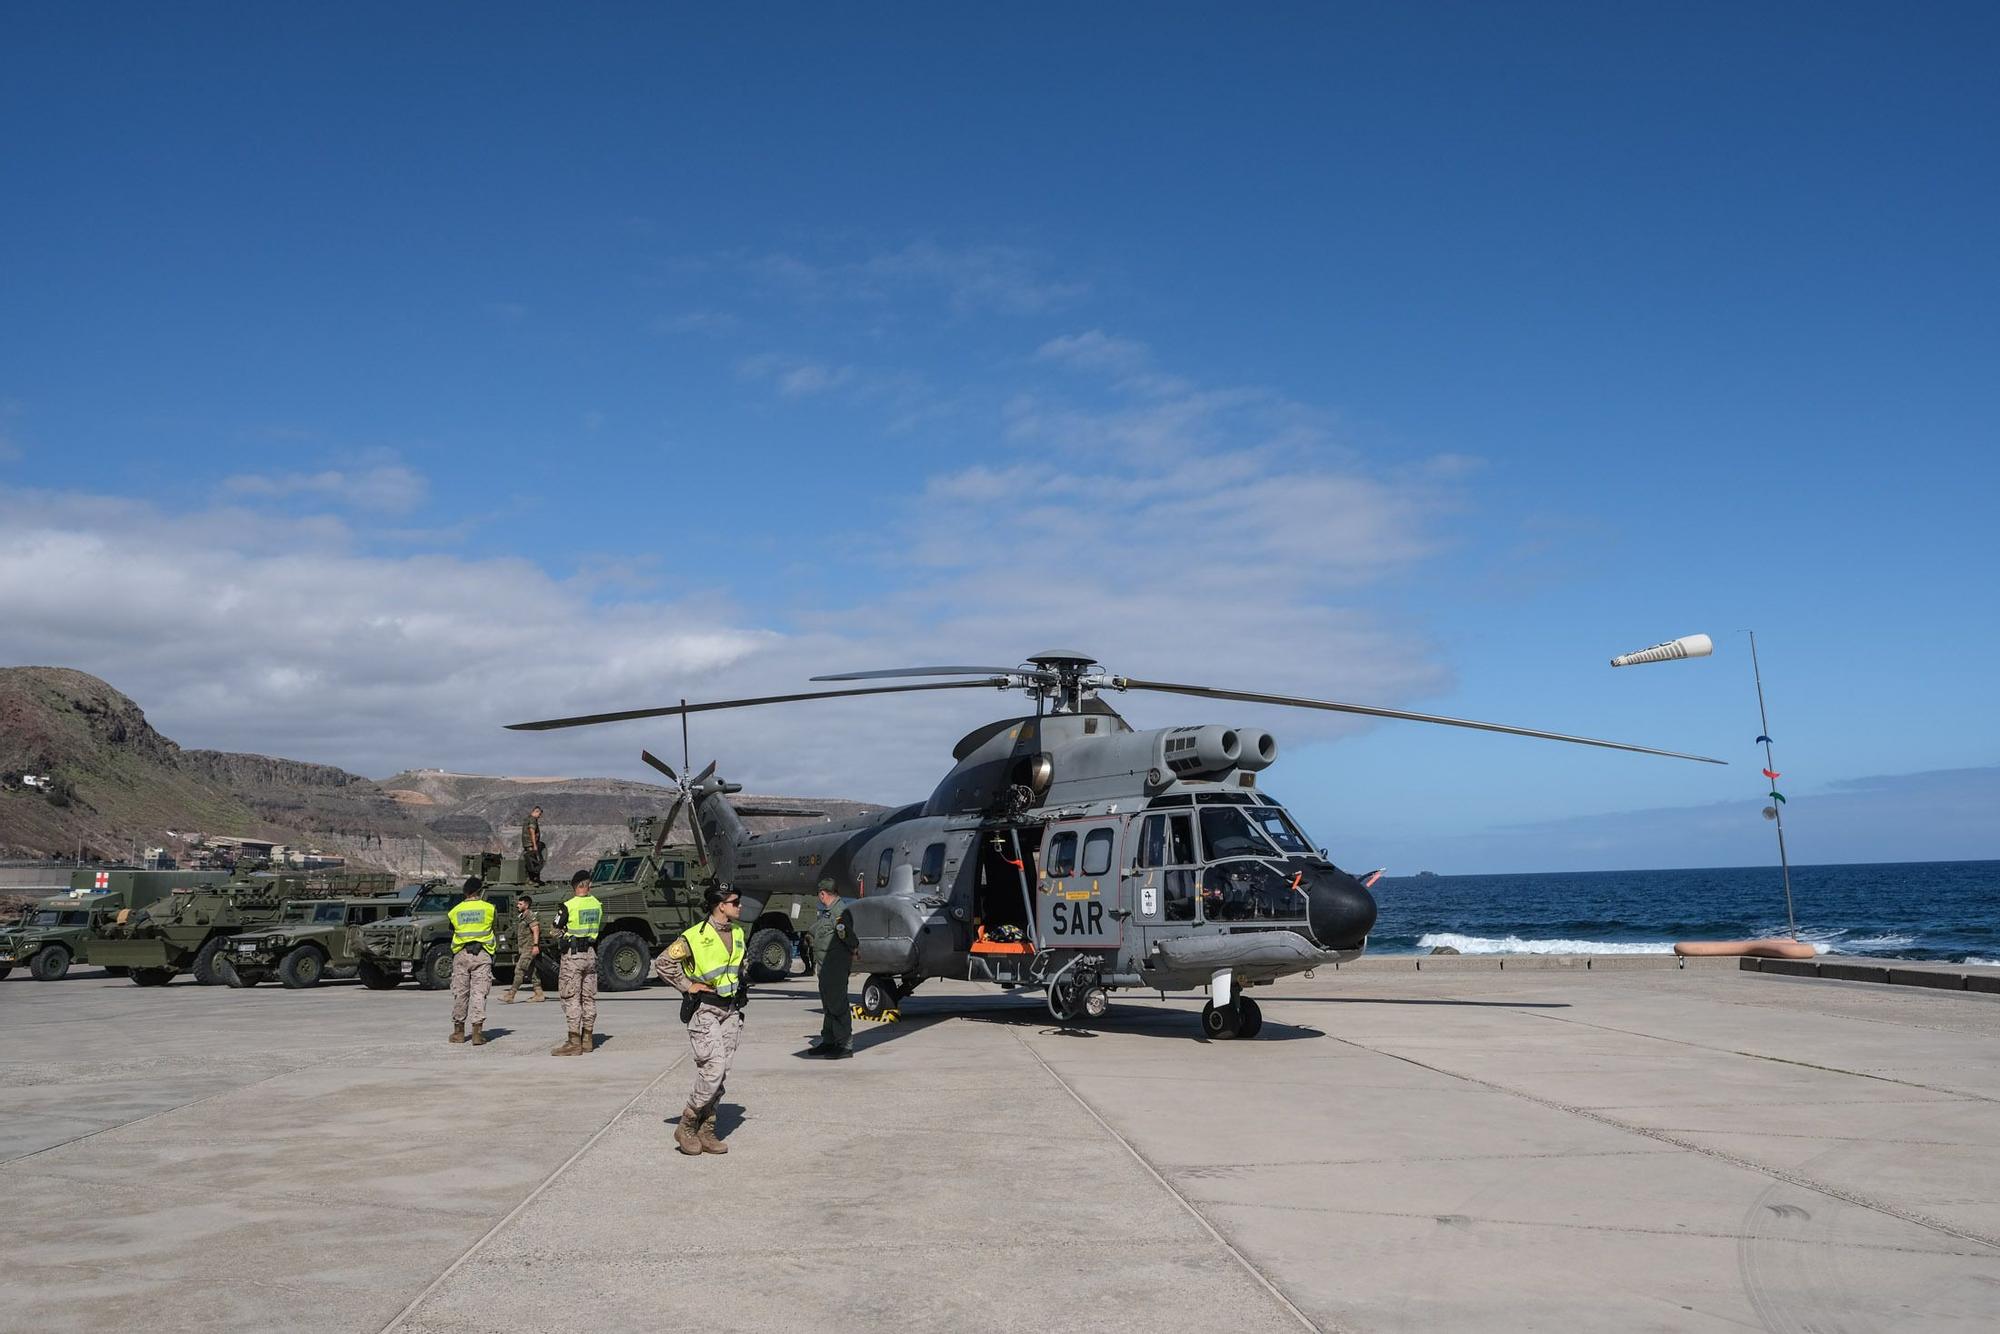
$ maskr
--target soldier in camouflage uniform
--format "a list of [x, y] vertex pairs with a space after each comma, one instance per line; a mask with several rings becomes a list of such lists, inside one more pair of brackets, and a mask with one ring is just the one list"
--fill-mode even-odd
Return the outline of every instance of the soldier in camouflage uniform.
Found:
[[742, 906], [734, 889], [716, 884], [703, 897], [710, 916], [681, 935], [656, 959], [654, 972], [684, 995], [683, 1011], [696, 1067], [696, 1082], [675, 1132], [676, 1148], [688, 1155], [729, 1152], [716, 1134], [716, 1113], [741, 1032], [746, 985], [744, 931], [738, 923]]
[[539, 824], [543, 809], [536, 805], [521, 825], [521, 835], [523, 871], [528, 881], [540, 886], [545, 850]]
[[513, 1003], [524, 980], [532, 980], [532, 1002], [543, 1002], [547, 1000], [538, 964], [540, 951], [540, 925], [536, 918], [532, 899], [525, 893], [517, 898], [513, 930], [516, 955], [513, 979], [502, 1003]]
[[805, 1055], [830, 1059], [842, 1059], [852, 1057], [853, 1016], [848, 997], [848, 981], [857, 940], [848, 901], [840, 896], [835, 880], [822, 877], [817, 886], [820, 907], [809, 933], [818, 976], [818, 988], [824, 1016], [820, 1037]]

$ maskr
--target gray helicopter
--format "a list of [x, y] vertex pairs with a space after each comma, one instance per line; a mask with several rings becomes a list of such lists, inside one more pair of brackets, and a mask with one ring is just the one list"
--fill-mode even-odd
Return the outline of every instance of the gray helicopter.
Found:
[[541, 730], [671, 716], [770, 704], [852, 696], [958, 689], [1020, 690], [1034, 700], [1034, 714], [1000, 719], [969, 732], [953, 749], [955, 764], [926, 801], [867, 816], [769, 833], [750, 833], [726, 798], [741, 787], [715, 777], [715, 763], [685, 781], [649, 753], [644, 759], [679, 785], [705, 856], [743, 898], [746, 922], [776, 895], [807, 893], [825, 876], [853, 895], [864, 1014], [884, 1016], [925, 979], [949, 977], [1040, 990], [1059, 1023], [1101, 1018], [1114, 990], [1208, 991], [1200, 1028], [1211, 1039], [1255, 1037], [1263, 1022], [1251, 989], [1362, 954], [1378, 912], [1370, 884], [1337, 867], [1257, 779], [1277, 759], [1277, 741], [1267, 732], [1211, 724], [1135, 730], [1102, 697], [1105, 691], [1145, 691], [1426, 722], [1720, 764], [1716, 759], [1546, 731], [1363, 705], [1116, 676], [1082, 652], [1049, 650], [1016, 667], [937, 666], [819, 676], [814, 681], [840, 682], [937, 676], [970, 678], [705, 702], [514, 724], [515, 730]]

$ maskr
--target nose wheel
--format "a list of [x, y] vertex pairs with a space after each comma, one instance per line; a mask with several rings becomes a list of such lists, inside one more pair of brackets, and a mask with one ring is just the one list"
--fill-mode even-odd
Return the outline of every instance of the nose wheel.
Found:
[[1263, 1018], [1257, 1002], [1246, 996], [1239, 996], [1226, 1005], [1218, 1007], [1212, 1003], [1205, 1004], [1201, 1013], [1202, 1036], [1210, 1040], [1247, 1039], [1256, 1037], [1261, 1030]]

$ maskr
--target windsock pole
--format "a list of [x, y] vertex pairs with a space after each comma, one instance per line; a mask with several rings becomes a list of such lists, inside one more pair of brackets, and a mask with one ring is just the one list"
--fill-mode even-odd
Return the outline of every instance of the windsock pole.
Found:
[[1765, 774], [1772, 782], [1771, 809], [1776, 827], [1777, 839], [1781, 862], [1781, 872], [1787, 908], [1789, 934], [1796, 940], [1797, 932], [1789, 874], [1788, 859], [1782, 825], [1782, 807], [1785, 799], [1776, 791], [1776, 775], [1766, 707], [1756, 647], [1754, 630], [1748, 630], [1753, 663], [1753, 671], [1759, 704], [1761, 731], [1758, 739], [1763, 744], [1766, 754]]

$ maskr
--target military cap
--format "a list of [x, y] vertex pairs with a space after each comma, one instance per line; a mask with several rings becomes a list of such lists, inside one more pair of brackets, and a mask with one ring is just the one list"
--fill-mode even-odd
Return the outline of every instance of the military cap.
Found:
[[821, 877], [816, 885], [816, 892], [825, 893], [838, 892], [838, 887], [833, 877]]

